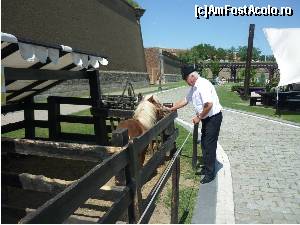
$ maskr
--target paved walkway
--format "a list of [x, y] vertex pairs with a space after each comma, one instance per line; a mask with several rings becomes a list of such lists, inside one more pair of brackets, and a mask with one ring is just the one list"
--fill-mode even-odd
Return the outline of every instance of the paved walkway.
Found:
[[[234, 207], [235, 223], [300, 223], [300, 127], [295, 126], [263, 119], [249, 115], [223, 110], [223, 121], [220, 134], [219, 143], [223, 148], [229, 159], [231, 167]], [[159, 95], [163, 102], [173, 102], [182, 98], [187, 92], [187, 88], [181, 88], [174, 91], [170, 91]], [[209, 212], [216, 217], [215, 220], [206, 220], [211, 223], [216, 222], [223, 222], [216, 220], [218, 214], [222, 214], [227, 208], [226, 203], [222, 208], [217, 193], [216, 194], [215, 214]], [[179, 118], [191, 124], [190, 119], [193, 111], [190, 105], [187, 108], [179, 110]], [[216, 184], [220, 189], [216, 188], [216, 192], [224, 187], [218, 178]], [[197, 212], [204, 216], [207, 212]], [[192, 222], [199, 223], [204, 221], [194, 221]], [[208, 195], [202, 192], [202, 195]], [[202, 185], [201, 189], [206, 185]]]

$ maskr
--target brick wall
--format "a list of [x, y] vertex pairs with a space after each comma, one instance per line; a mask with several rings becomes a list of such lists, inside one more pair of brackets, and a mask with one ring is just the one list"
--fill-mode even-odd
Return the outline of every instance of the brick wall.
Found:
[[[157, 83], [159, 79], [160, 73], [160, 63], [159, 52], [159, 48], [145, 48], [145, 54], [147, 71], [149, 75], [150, 83], [153, 84]], [[181, 66], [180, 62], [176, 56], [169, 53], [165, 51], [163, 51], [164, 67], [164, 74], [166, 75], [170, 75], [168, 79], [165, 75], [162, 79], [162, 82], [170, 82], [175, 81], [178, 79], [176, 78], [170, 78], [170, 76], [176, 76], [180, 75], [180, 66]]]
[[146, 65], [147, 71], [149, 75], [150, 84], [155, 84], [159, 76], [160, 72], [159, 52], [159, 49], [157, 48], [146, 48], [144, 49], [145, 53]]

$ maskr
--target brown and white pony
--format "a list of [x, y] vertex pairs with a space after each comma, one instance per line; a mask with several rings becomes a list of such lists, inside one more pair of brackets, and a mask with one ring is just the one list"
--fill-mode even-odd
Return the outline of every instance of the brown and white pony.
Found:
[[[117, 129], [120, 128], [126, 128], [128, 129], [128, 133], [129, 139], [132, 139], [141, 135], [154, 126], [156, 122], [163, 118], [166, 113], [166, 111], [159, 101], [159, 99], [154, 95], [148, 95], [144, 97], [144, 98], [139, 104], [134, 112], [133, 118], [122, 121], [119, 123]], [[143, 165], [145, 158], [146, 151], [148, 147], [141, 153], [140, 157], [140, 161], [141, 165]]]

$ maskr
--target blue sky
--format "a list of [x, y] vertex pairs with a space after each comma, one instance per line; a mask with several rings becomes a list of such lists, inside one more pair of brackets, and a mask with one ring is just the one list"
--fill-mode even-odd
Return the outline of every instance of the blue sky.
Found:
[[[142, 8], [147, 10], [141, 19], [141, 23], [144, 47], [152, 47], [181, 48], [186, 49], [201, 43], [205, 43], [224, 48], [236, 47], [244, 45], [247, 45], [249, 25], [251, 23], [255, 24], [254, 46], [259, 48], [263, 54], [273, 54], [265, 37], [262, 29], [267, 27], [280, 28], [300, 27], [300, 0], [254, 0], [250, 1], [234, 0], [144, 0], [136, 0]], [[285, 17], [265, 16], [260, 17], [256, 16], [243, 17], [239, 16], [213, 17], [207, 20], [203, 18], [199, 19], [195, 19], [194, 12], [195, 5], [212, 5], [217, 6], [223, 6], [227, 5], [236, 6], [252, 5], [260, 7], [270, 5], [275, 7], [288, 6], [293, 9], [294, 15]]]

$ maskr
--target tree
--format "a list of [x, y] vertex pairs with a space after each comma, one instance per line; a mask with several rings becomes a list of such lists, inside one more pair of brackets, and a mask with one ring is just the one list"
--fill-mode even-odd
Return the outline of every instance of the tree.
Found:
[[218, 75], [220, 70], [220, 66], [219, 62], [215, 61], [211, 61], [210, 63], [210, 67], [213, 75], [213, 79], [215, 79]]
[[[257, 75], [256, 69], [250, 69], [250, 82], [251, 84], [256, 83], [256, 73]], [[243, 67], [241, 70], [240, 68], [238, 75], [238, 79], [240, 79], [244, 80], [245, 78], [245, 70]]]
[[139, 4], [135, 1], [133, 0], [127, 0], [128, 3], [135, 8], [140, 8]]
[[237, 50], [233, 47], [232, 47], [228, 50], [227, 51], [227, 56], [230, 61], [233, 61], [235, 58], [235, 54]]
[[[246, 61], [247, 59], [247, 48], [249, 47], [245, 46], [239, 46], [238, 51], [238, 53], [237, 53], [240, 58], [241, 61]], [[260, 56], [261, 52], [258, 48], [254, 47], [253, 46], [252, 55], [252, 59], [254, 60], [258, 60]]]
[[225, 60], [227, 55], [227, 51], [226, 50], [222, 48], [218, 48], [216, 54], [217, 52], [217, 59], [220, 60]]

